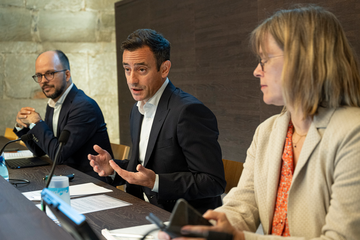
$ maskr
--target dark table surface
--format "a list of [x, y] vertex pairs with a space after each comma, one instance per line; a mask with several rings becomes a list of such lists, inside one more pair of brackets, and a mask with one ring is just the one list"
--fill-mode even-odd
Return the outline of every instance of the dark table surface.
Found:
[[[149, 223], [145, 218], [151, 211], [162, 220], [166, 221], [170, 218], [170, 213], [151, 204], [124, 192], [108, 184], [83, 173], [65, 165], [58, 165], [55, 170], [54, 175], [68, 175], [74, 172], [75, 178], [70, 183], [70, 185], [74, 185], [91, 182], [97, 185], [113, 190], [113, 192], [106, 193], [106, 195], [131, 203], [133, 205], [85, 214], [88, 222], [101, 239], [106, 239], [101, 236], [101, 230], [105, 228], [110, 230], [115, 229], [140, 225]], [[30, 184], [23, 186], [19, 186], [16, 188], [10, 184], [3, 181], [2, 180], [1, 185], [8, 185], [7, 188], [11, 187], [21, 192], [40, 190], [44, 187], [45, 183], [43, 178], [50, 173], [51, 165], [46, 166], [18, 169], [9, 169], [9, 179], [26, 179], [30, 181]], [[1, 136], [0, 139], [0, 148], [6, 143], [7, 139]], [[3, 228], [2, 224], [5, 220], [0, 211], [0, 226]], [[7, 232], [7, 230], [0, 230], [0, 239], [8, 239], [6, 238], [2, 238], [1, 233], [3, 231]], [[38, 216], [38, 214], [44, 214], [39, 210], [34, 210]], [[1, 202], [1, 195], [4, 193], [1, 186], [0, 195], [0, 200]], [[25, 198], [27, 206], [31, 202]], [[13, 143], [8, 146], [10, 148], [15, 146]], [[20, 149], [25, 147], [17, 145]], [[21, 227], [17, 229], [21, 232]], [[0, 202], [0, 207], [3, 208], [3, 207]], [[47, 220], [51, 223], [50, 219]]]

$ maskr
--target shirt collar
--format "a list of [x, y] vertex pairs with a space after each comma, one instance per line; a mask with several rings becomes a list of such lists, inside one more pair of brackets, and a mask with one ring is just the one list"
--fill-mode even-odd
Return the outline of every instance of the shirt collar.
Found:
[[53, 102], [55, 101], [53, 99], [49, 99], [48, 104], [50, 107], [55, 108], [55, 106], [57, 106], [62, 105], [66, 97], [72, 88], [74, 84], [72, 82], [71, 85], [70, 85], [59, 99], [57, 102]]
[[[169, 81], [168, 77], [166, 80], [156, 93], [155, 92], [154, 96], [149, 99], [145, 104], [141, 101], [139, 101], [138, 100], [137, 105], [139, 112], [143, 115], [145, 115], [145, 113], [154, 108], [156, 109], [160, 100], [161, 97], [165, 89], [169, 82]], [[152, 116], [148, 116], [146, 117], [150, 117]]]

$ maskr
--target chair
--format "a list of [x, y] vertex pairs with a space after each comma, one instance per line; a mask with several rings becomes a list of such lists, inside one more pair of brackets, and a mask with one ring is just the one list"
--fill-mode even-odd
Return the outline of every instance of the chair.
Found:
[[222, 159], [223, 162], [225, 174], [225, 179], [227, 183], [225, 191], [226, 195], [231, 189], [231, 188], [236, 187], [239, 181], [243, 168], [243, 163], [230, 160]]
[[[14, 133], [12, 128], [6, 128], [5, 131], [4, 137], [10, 140], [14, 140], [18, 139], [18, 136]], [[19, 142], [19, 143], [24, 146], [26, 146], [24, 142], [22, 141]]]
[[113, 152], [114, 158], [118, 160], [122, 160], [127, 159], [129, 155], [130, 147], [125, 145], [119, 144], [111, 143], [111, 148]]
[[[119, 160], [123, 160], [128, 158], [129, 155], [130, 147], [125, 145], [119, 144], [111, 143], [111, 148], [113, 152], [114, 158]], [[121, 190], [124, 191], [124, 185], [119, 185], [121, 186], [116, 186], [116, 188]]]
[[8, 138], [10, 140], [16, 140], [18, 138], [16, 134], [14, 133], [12, 128], [6, 128], [5, 131], [4, 137]]

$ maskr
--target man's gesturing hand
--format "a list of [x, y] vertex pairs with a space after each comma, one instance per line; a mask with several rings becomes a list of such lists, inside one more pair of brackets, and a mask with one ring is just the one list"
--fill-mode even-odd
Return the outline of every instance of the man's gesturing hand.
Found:
[[133, 184], [143, 186], [152, 189], [154, 186], [156, 176], [155, 172], [142, 166], [141, 164], [138, 164], [137, 169], [138, 172], [130, 172], [123, 169], [118, 166], [113, 160], [109, 161], [111, 167], [126, 181], [131, 184]]
[[94, 171], [100, 176], [107, 176], [113, 174], [114, 169], [110, 166], [109, 161], [110, 159], [111, 161], [111, 156], [107, 151], [103, 149], [99, 146], [98, 145], [94, 145], [94, 149], [98, 154], [99, 155], [94, 155], [88, 154], [88, 159], [90, 160], [90, 164], [93, 168]]

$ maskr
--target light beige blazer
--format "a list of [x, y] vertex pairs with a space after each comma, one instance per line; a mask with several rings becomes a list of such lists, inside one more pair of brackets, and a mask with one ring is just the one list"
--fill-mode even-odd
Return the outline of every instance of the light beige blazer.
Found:
[[[345, 108], [329, 109], [320, 108], [318, 113], [314, 118], [307, 135], [295, 169], [291, 186], [288, 197], [288, 220], [291, 237], [286, 239], [360, 239], [360, 108]], [[241, 178], [237, 187], [232, 189], [224, 199], [224, 205], [215, 210], [225, 212], [232, 225], [239, 229], [245, 231], [245, 239], [281, 239], [281, 237], [254, 234], [261, 221], [265, 234], [270, 234], [280, 173], [281, 161], [288, 125], [290, 119], [289, 112], [269, 118], [258, 127], [255, 134], [251, 145], [247, 152], [247, 156]]]

